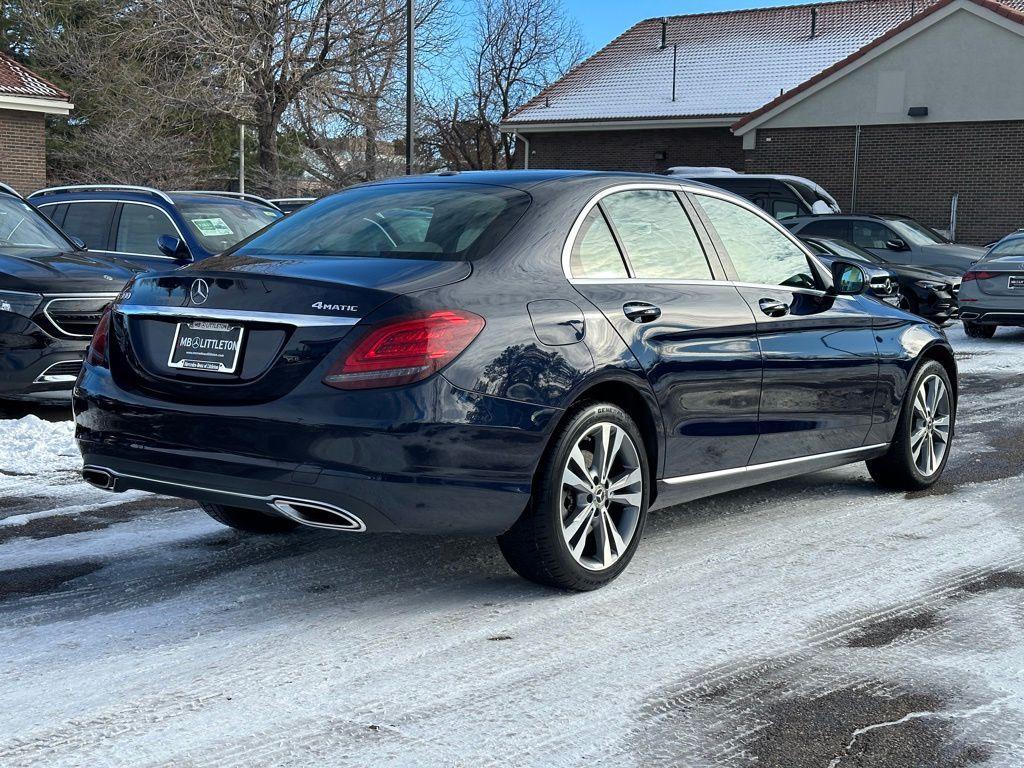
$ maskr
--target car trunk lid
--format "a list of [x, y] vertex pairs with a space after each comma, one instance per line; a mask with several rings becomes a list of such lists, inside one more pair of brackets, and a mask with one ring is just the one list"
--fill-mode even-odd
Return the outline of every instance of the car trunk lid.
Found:
[[1024, 256], [1019, 255], [987, 259], [977, 264], [964, 276], [967, 281], [975, 281], [978, 288], [984, 294], [996, 296], [1024, 296]]
[[382, 258], [326, 258], [303, 260], [270, 257], [224, 256], [176, 272], [140, 277], [114, 311], [110, 362], [112, 374], [120, 386], [165, 400], [201, 403], [249, 403], [273, 400], [290, 390], [315, 369], [362, 318], [396, 296], [461, 280], [472, 272], [469, 262]]

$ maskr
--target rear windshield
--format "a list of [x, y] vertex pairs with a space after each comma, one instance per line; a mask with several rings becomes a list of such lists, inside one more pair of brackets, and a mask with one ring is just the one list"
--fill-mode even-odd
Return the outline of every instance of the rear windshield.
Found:
[[989, 252], [986, 257], [988, 259], [996, 259], [1002, 257], [1017, 257], [1024, 256], [1024, 238], [1013, 238], [997, 243]]
[[177, 208], [185, 220], [189, 228], [205, 249], [212, 253], [220, 253], [230, 248], [283, 216], [281, 212], [263, 205], [241, 201], [220, 201], [213, 199], [209, 201], [177, 203]]
[[7, 249], [52, 249], [69, 250], [69, 243], [61, 237], [47, 219], [22, 200], [5, 194], [0, 194], [0, 247]]
[[240, 246], [235, 252], [246, 255], [421, 258], [452, 260], [473, 259], [488, 252], [511, 228], [529, 205], [530, 197], [526, 193], [508, 188], [452, 183], [417, 183], [413, 184], [383, 184], [355, 188], [321, 200], [290, 215], [277, 225]]

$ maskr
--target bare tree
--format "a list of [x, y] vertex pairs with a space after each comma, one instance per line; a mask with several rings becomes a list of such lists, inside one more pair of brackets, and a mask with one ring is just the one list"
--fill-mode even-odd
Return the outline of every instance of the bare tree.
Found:
[[473, 36], [463, 56], [468, 82], [448, 86], [427, 102], [426, 115], [432, 131], [431, 139], [438, 153], [450, 164], [471, 168], [505, 168], [513, 166], [513, 140], [498, 130], [500, 123], [538, 91], [560, 77], [583, 59], [585, 46], [577, 25], [566, 13], [559, 0], [477, 0]]

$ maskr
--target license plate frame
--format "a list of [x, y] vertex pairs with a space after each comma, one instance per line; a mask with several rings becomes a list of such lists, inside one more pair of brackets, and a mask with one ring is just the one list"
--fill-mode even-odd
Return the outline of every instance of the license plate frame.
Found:
[[1007, 286], [1008, 290], [1024, 289], [1024, 275], [1009, 275]]
[[[233, 375], [237, 371], [246, 328], [241, 325], [211, 321], [193, 320], [179, 322], [176, 327], [167, 362], [168, 367], [176, 369]], [[214, 343], [195, 346], [189, 344], [183, 348], [181, 343], [184, 338], [207, 339]]]

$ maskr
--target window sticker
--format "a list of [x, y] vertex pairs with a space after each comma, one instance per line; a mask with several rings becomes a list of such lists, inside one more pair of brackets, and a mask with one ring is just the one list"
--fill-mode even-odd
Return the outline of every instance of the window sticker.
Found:
[[279, 217], [278, 212], [271, 210], [262, 210], [263, 214], [268, 217], [275, 219]]
[[191, 221], [198, 231], [204, 236], [229, 236], [233, 234], [231, 229], [222, 218], [218, 217], [191, 219]]

